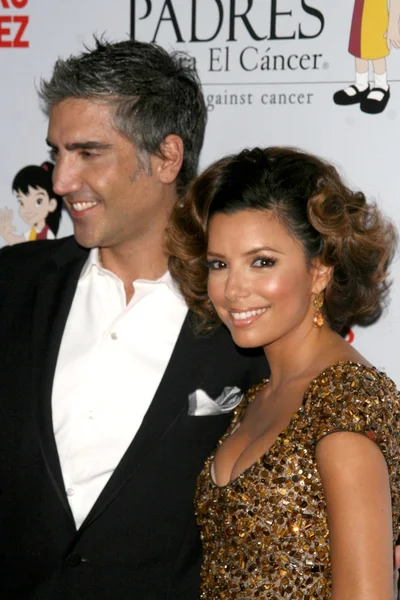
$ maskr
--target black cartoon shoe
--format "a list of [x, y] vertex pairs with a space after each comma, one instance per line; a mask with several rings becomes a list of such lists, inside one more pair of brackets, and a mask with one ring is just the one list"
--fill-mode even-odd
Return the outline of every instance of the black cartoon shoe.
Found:
[[343, 106], [347, 105], [351, 105], [361, 103], [366, 97], [370, 91], [369, 85], [364, 91], [359, 91], [355, 84], [350, 86], [356, 93], [353, 95], [349, 95], [345, 90], [341, 90], [335, 93], [333, 97], [333, 100], [335, 104]]
[[[390, 86], [387, 90], [377, 87], [373, 87], [370, 91], [366, 98], [361, 101], [360, 106], [361, 111], [370, 114], [378, 114], [384, 111], [388, 103], [390, 96]], [[378, 92], [379, 100], [371, 96], [373, 92]]]

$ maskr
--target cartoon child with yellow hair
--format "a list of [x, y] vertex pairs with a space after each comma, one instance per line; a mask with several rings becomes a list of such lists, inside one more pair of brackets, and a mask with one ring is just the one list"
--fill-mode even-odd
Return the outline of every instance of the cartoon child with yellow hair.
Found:
[[[387, 82], [386, 58], [390, 53], [391, 47], [400, 48], [400, 33], [399, 28], [400, 6], [400, 0], [389, 0], [389, 8], [386, 0], [355, 0], [349, 43], [349, 53], [355, 56], [356, 79], [355, 84], [335, 93], [333, 99], [336, 104], [343, 105], [360, 104], [360, 108], [364, 113], [375, 114], [381, 113], [385, 108], [390, 98], [390, 87]], [[369, 61], [372, 62], [374, 77], [374, 85], [371, 89], [369, 83]]]

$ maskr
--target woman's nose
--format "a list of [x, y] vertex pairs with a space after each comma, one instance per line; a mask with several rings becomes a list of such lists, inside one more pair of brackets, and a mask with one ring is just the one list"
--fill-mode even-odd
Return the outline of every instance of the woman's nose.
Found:
[[249, 294], [249, 291], [246, 279], [243, 275], [239, 274], [230, 274], [226, 282], [224, 295], [227, 300], [232, 303], [242, 298], [246, 298]]

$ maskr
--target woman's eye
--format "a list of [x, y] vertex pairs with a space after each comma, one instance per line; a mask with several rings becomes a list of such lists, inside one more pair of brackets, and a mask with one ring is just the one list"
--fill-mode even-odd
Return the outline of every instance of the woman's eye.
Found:
[[212, 270], [220, 270], [226, 267], [226, 264], [223, 262], [219, 260], [209, 260], [205, 262], [207, 269]]
[[253, 266], [260, 267], [271, 267], [275, 265], [276, 263], [276, 259], [272, 258], [262, 257], [258, 257], [260, 258], [256, 258], [253, 262]]

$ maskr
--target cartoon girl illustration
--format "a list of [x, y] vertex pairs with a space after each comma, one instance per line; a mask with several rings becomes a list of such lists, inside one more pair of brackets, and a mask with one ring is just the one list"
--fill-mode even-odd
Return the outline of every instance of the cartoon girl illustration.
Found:
[[[338, 105], [349, 105], [359, 103], [361, 111], [371, 114], [381, 113], [385, 108], [389, 100], [390, 94], [390, 87], [387, 82], [386, 59], [390, 52], [391, 46], [399, 49], [400, 45], [399, 19], [400, 15], [400, 0], [389, 0], [389, 10], [387, 0], [355, 0], [349, 43], [349, 53], [355, 56], [356, 81], [353, 85], [335, 93], [332, 100]], [[374, 77], [374, 85], [371, 89], [369, 83], [369, 61], [372, 62]]]
[[62, 203], [62, 198], [54, 193], [52, 186], [52, 172], [55, 166], [49, 162], [45, 162], [40, 166], [32, 165], [24, 167], [16, 175], [12, 184], [12, 189], [16, 196], [19, 206], [19, 213], [22, 220], [29, 225], [30, 229], [21, 235], [14, 234], [15, 228], [12, 223], [13, 217], [13, 210], [6, 208], [0, 211], [0, 236], [10, 245], [28, 241], [54, 239], [58, 231], [61, 217]]

